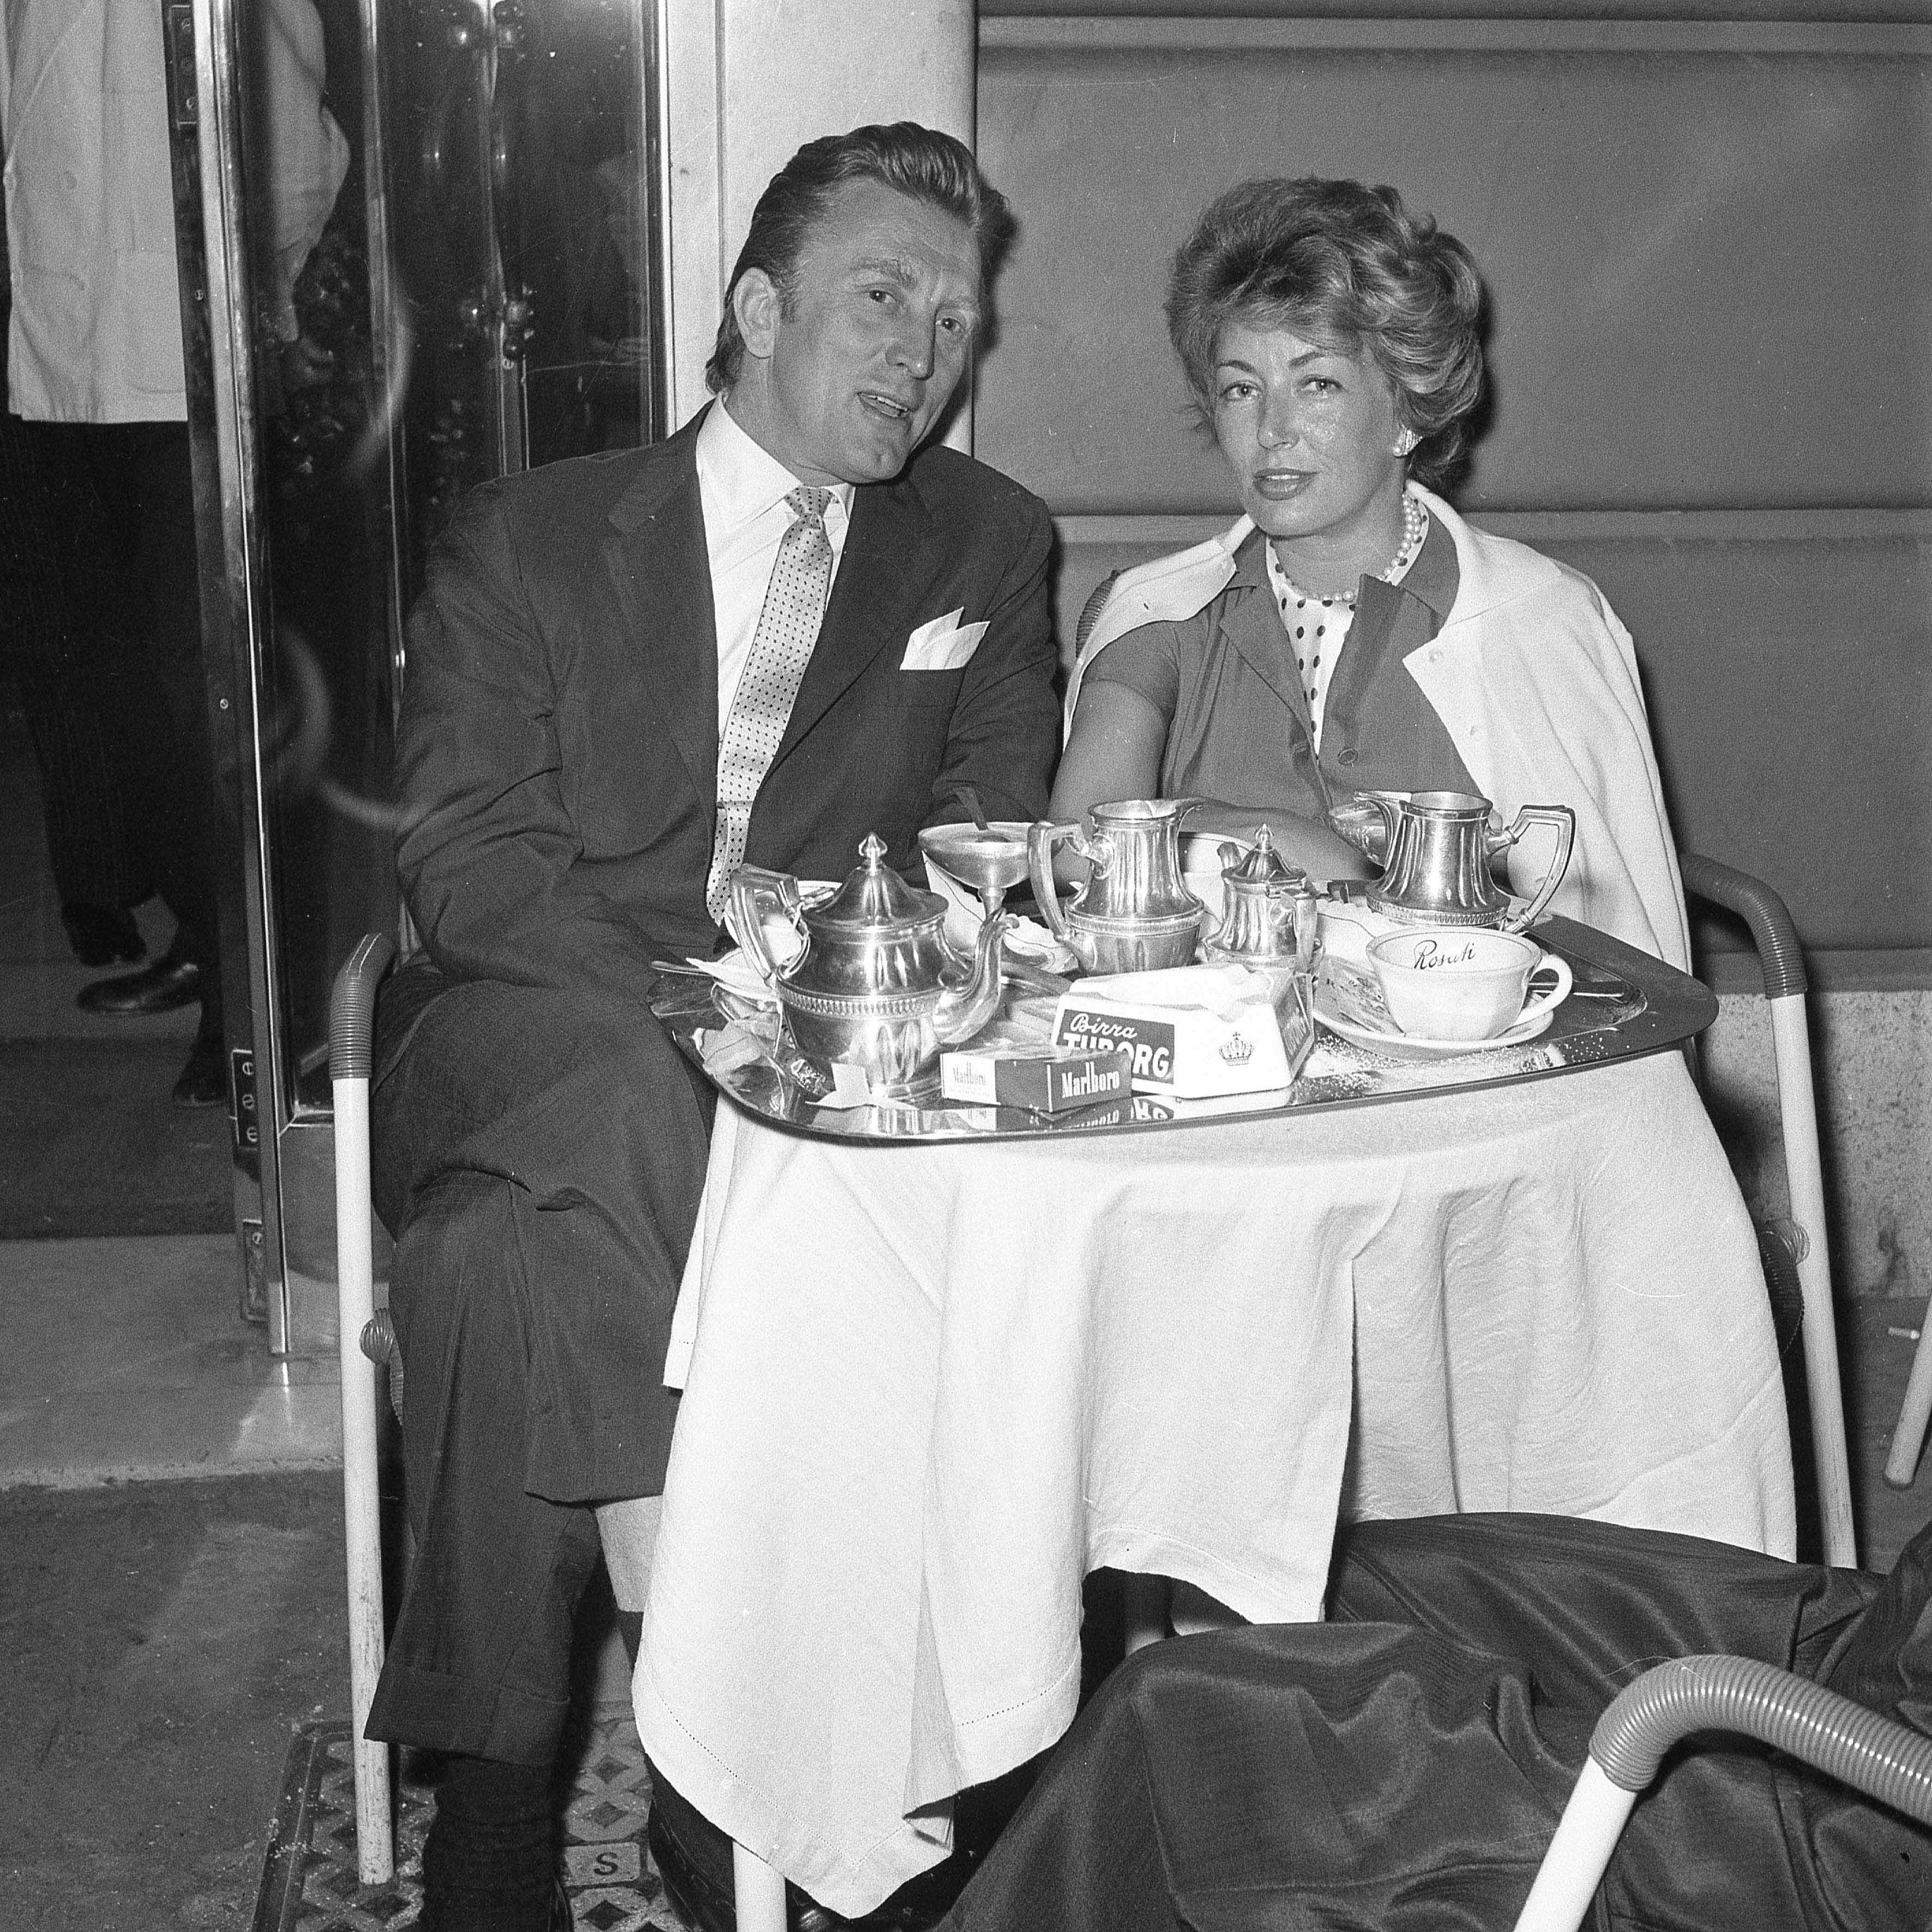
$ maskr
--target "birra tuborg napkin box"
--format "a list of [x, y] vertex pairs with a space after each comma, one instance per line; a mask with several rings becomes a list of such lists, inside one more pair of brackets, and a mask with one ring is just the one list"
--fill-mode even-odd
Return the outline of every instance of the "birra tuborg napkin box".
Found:
[[1089, 1049], [1124, 1046], [1130, 1054], [1133, 1090], [1190, 1099], [1286, 1089], [1294, 1078], [1279, 1009], [1288, 975], [1256, 973], [1238, 966], [1196, 966], [1084, 980], [1060, 998], [1056, 1008], [1053, 1037], [1056, 1044]]
[[950, 1100], [1021, 1108], [1037, 1113], [1052, 1114], [1126, 1096], [1130, 1091], [1130, 1054], [1110, 1047], [1090, 1051], [1042, 1046], [952, 1050], [940, 1055], [941, 1096]]

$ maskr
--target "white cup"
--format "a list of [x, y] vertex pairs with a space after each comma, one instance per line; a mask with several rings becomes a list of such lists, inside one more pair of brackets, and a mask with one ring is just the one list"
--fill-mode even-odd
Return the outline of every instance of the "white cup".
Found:
[[[1391, 1017], [1403, 1034], [1420, 1039], [1474, 1041], [1490, 1039], [1539, 1016], [1561, 1002], [1570, 992], [1573, 976], [1567, 962], [1522, 937], [1485, 928], [1431, 928], [1384, 934], [1370, 942], [1366, 950]], [[1525, 1004], [1528, 982], [1539, 969], [1556, 974], [1556, 986]]]

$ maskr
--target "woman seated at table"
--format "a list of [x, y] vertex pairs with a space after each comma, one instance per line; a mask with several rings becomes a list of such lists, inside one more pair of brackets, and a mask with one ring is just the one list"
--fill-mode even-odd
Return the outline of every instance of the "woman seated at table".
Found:
[[[1320, 878], [1363, 875], [1366, 862], [1328, 825], [1328, 812], [1358, 790], [1454, 790], [1487, 796], [1509, 820], [1524, 803], [1567, 804], [1576, 814], [1575, 853], [1552, 908], [1684, 967], [1688, 957], [1682, 892], [1630, 637], [1591, 580], [1522, 544], [1473, 530], [1434, 490], [1456, 471], [1483, 383], [1480, 284], [1468, 250], [1385, 188], [1313, 178], [1248, 182], [1216, 200], [1174, 260], [1167, 305], [1170, 334], [1200, 409], [1232, 472], [1244, 514], [1223, 536], [1120, 575], [1081, 649], [1069, 696], [1070, 733], [1051, 806], [1058, 820], [1112, 798], [1201, 796], [1188, 831], [1243, 835], [1265, 818], [1284, 853]], [[1510, 856], [1529, 886], [1550, 852], [1532, 834]]]

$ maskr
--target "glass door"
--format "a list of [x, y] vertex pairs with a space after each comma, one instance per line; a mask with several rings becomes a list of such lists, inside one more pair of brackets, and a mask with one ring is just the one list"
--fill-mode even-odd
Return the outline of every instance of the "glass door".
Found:
[[221, 905], [247, 1308], [268, 1323], [277, 1353], [314, 1354], [333, 1338], [333, 1238], [327, 1010], [334, 970], [363, 932], [401, 930], [391, 868], [392, 729], [407, 665], [404, 624], [433, 540], [461, 496], [482, 481], [564, 456], [651, 440], [664, 432], [657, 8], [641, 0], [161, 0], [170, 70], [176, 200], [210, 704], [233, 848]]

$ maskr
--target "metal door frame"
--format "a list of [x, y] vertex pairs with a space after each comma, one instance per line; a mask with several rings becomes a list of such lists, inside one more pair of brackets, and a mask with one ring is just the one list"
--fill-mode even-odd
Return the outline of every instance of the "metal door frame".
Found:
[[[334, 1258], [332, 1195], [332, 1118], [328, 1108], [300, 1106], [290, 1084], [284, 1048], [275, 851], [262, 746], [270, 740], [272, 681], [268, 655], [272, 632], [248, 234], [248, 198], [240, 88], [248, 0], [160, 0], [168, 46], [184, 338], [189, 351], [190, 417], [212, 743], [233, 760], [239, 867], [223, 868], [218, 884], [235, 1135], [236, 1204], [244, 1313], [266, 1322], [270, 1352], [278, 1357], [322, 1355], [335, 1347], [335, 1288], [296, 1265], [291, 1250]], [[676, 0], [657, 0], [646, 17], [651, 70], [638, 116], [644, 141], [638, 162], [650, 185], [651, 322], [668, 354], [671, 306], [665, 125], [668, 20]], [[359, 0], [370, 292], [378, 319], [392, 312], [386, 190], [382, 0]], [[403, 556], [406, 530], [399, 432], [392, 426], [386, 438], [392, 572]], [[399, 598], [390, 598], [388, 646], [398, 694], [406, 658]], [[388, 338], [379, 320], [370, 332], [381, 394], [394, 379]], [[191, 128], [200, 179], [197, 209], [182, 148]], [[472, 0], [486, 24], [495, 16], [491, 0]], [[193, 93], [183, 86], [190, 34]], [[198, 398], [197, 367], [208, 370], [207, 393]]]

